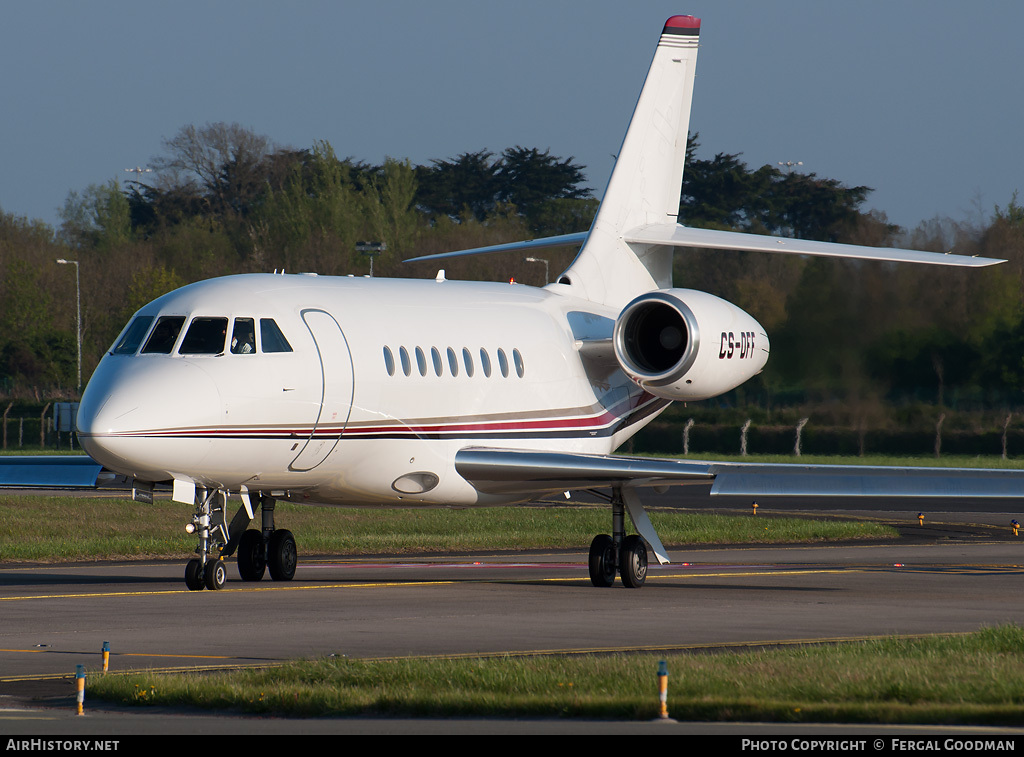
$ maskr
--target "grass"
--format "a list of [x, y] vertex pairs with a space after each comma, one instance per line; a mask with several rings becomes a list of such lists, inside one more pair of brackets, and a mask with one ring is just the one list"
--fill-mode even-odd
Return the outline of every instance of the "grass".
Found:
[[[391, 509], [319, 508], [278, 504], [279, 524], [295, 532], [303, 554], [361, 554], [562, 548], [585, 549], [594, 534], [610, 530], [607, 507], [539, 507], [523, 506], [470, 509], [423, 508]], [[0, 560], [44, 561], [191, 556], [196, 541], [184, 533], [184, 526], [191, 518], [191, 507], [160, 498], [149, 506], [124, 499], [64, 497], [0, 497]], [[875, 524], [765, 517], [771, 507], [761, 506], [758, 519], [663, 511], [651, 511], [651, 518], [665, 544], [775, 543], [895, 537], [895, 530]], [[1008, 468], [1024, 468], [1024, 459], [1003, 460], [999, 457], [849, 457], [780, 455], [718, 456], [714, 459], [755, 463], [777, 463]]]
[[[586, 549], [594, 534], [608, 531], [611, 523], [607, 506], [551, 507], [516, 506], [473, 509], [425, 508], [388, 509], [311, 507], [279, 503], [276, 510], [277, 524], [295, 532], [301, 554], [389, 554], [485, 550]], [[192, 513], [192, 507], [159, 498], [151, 505], [118, 498], [0, 496], [0, 561], [59, 561], [192, 556], [196, 541], [183, 530]], [[895, 529], [873, 523], [787, 518], [726, 516], [668, 511], [651, 511], [650, 518], [665, 544], [778, 543], [896, 537]]]
[[339, 658], [299, 661], [271, 669], [209, 674], [167, 675], [143, 672], [90, 678], [90, 696], [126, 703], [186, 706], [251, 713], [299, 716], [360, 715], [556, 717], [651, 719], [658, 714], [656, 675], [659, 659], [667, 660], [669, 675], [669, 715], [680, 720], [724, 721], [841, 722], [1024, 725], [1024, 629], [1012, 624], [964, 635], [881, 640], [824, 646], [710, 654], [630, 655], [508, 658], [358, 660]]

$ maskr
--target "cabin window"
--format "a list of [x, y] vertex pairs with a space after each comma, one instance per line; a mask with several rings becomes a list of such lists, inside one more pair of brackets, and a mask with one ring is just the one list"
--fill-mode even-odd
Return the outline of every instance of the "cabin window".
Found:
[[474, 376], [474, 365], [471, 353], [468, 348], [463, 348], [462, 352], [463, 354], [463, 360], [467, 376], [471, 378]]
[[518, 349], [513, 349], [513, 360], [517, 375], [520, 379], [524, 377], [525, 369], [524, 363], [521, 354]]
[[418, 370], [421, 376], [426, 376], [427, 372], [427, 366], [424, 352], [420, 347], [416, 347], [415, 352]]
[[385, 365], [387, 372], [389, 376], [394, 376], [396, 367], [394, 357], [389, 347], [385, 346], [383, 350]]
[[507, 378], [509, 374], [509, 364], [506, 355], [503, 350], [499, 348], [497, 352], [498, 362], [500, 371], [503, 377]]
[[484, 373], [485, 377], [489, 378], [491, 375], [491, 364], [489, 356], [485, 348], [481, 348], [480, 353], [481, 366]]
[[440, 353], [436, 347], [431, 347], [431, 356], [434, 370], [436, 377], [441, 377], [443, 373], [443, 365]]
[[261, 346], [262, 352], [271, 353], [292, 352], [293, 350], [289, 343], [274, 320], [267, 318], [261, 318], [260, 325]]
[[162, 316], [158, 320], [154, 329], [142, 350], [142, 354], [170, 354], [177, 339], [185, 320], [185, 316]]
[[154, 316], [139, 316], [134, 319], [126, 330], [117, 344], [112, 350], [112, 354], [134, 354], [139, 348], [154, 319]]
[[450, 346], [447, 350], [447, 355], [451, 376], [456, 377], [459, 375], [458, 362], [455, 351]]
[[197, 317], [192, 320], [179, 349], [179, 354], [200, 355], [214, 355], [224, 353], [228, 319], [223, 317]]
[[236, 318], [234, 322], [230, 351], [234, 354], [254, 354], [256, 351], [255, 322], [253, 318]]
[[408, 352], [405, 347], [401, 347], [399, 352], [404, 376], [411, 376], [411, 361]]

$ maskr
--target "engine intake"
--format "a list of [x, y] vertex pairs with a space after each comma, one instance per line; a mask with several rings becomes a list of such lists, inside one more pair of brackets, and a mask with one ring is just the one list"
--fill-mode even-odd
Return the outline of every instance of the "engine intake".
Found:
[[627, 370], [652, 382], [687, 371], [695, 358], [700, 341], [699, 327], [693, 313], [685, 303], [662, 292], [653, 292], [637, 298], [626, 307], [616, 323], [614, 337], [616, 355]]

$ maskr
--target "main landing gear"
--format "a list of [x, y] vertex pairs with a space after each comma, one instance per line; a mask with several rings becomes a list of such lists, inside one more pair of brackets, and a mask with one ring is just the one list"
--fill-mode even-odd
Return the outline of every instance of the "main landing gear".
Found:
[[589, 559], [589, 572], [592, 585], [599, 587], [609, 587], [614, 584], [616, 573], [620, 575], [624, 586], [631, 588], [639, 588], [644, 584], [647, 574], [648, 560], [646, 544], [643, 538], [637, 535], [625, 535], [625, 508], [621, 490], [616, 487], [612, 497], [612, 535], [602, 534], [595, 537], [590, 546]]
[[228, 524], [226, 517], [227, 493], [222, 490], [206, 490], [197, 487], [195, 512], [192, 521], [185, 530], [199, 535], [198, 557], [190, 560], [185, 567], [185, 583], [189, 590], [222, 589], [226, 582], [226, 567], [224, 559], [238, 551], [238, 570], [243, 581], [260, 581], [268, 567], [272, 580], [287, 581], [293, 578], [297, 564], [297, 549], [294, 537], [290, 531], [275, 528], [274, 519], [275, 499], [265, 494], [250, 494], [250, 503], [260, 505], [261, 529], [246, 529], [251, 519], [245, 506], [241, 506]]

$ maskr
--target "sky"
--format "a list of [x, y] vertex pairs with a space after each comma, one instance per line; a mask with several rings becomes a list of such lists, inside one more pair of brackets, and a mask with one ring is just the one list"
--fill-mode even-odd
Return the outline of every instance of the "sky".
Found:
[[751, 167], [801, 160], [803, 172], [874, 188], [865, 205], [907, 229], [936, 216], [971, 222], [983, 221], [1024, 187], [1024, 104], [1020, 80], [1024, 65], [1024, 4], [1014, 0], [955, 3], [944, 0], [861, 0], [841, 3], [818, 0], [514, 0], [372, 0], [176, 0], [172, 2], [109, 0], [4, 0], [0, 39], [0, 211], [56, 224], [69, 192], [133, 176], [124, 171], [166, 153], [162, 144], [186, 124], [239, 123], [283, 147], [304, 148], [326, 139], [339, 155], [379, 164], [387, 155], [421, 164], [471, 151], [533, 146], [582, 164], [595, 195], [602, 194], [664, 22], [672, 14], [691, 14], [703, 19], [690, 130], [700, 133], [699, 158], [735, 152]]

